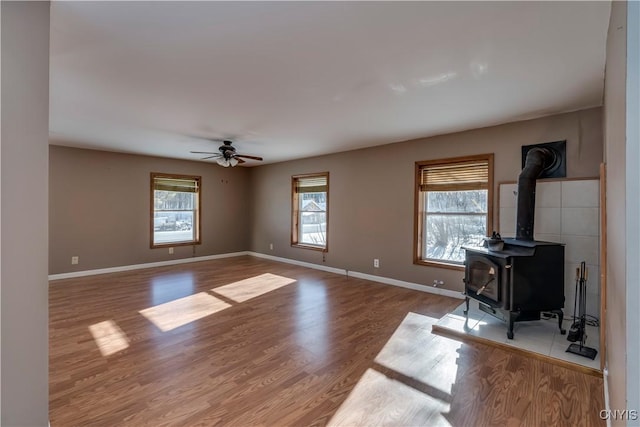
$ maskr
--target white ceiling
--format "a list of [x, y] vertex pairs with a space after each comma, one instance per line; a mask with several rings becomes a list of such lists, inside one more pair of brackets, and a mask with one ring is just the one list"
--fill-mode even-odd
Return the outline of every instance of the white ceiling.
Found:
[[606, 37], [610, 8], [607, 2], [51, 2], [51, 106], [50, 130], [52, 143], [91, 148], [190, 159], [200, 158], [188, 151], [215, 151], [220, 144], [193, 137], [232, 138], [239, 152], [264, 157], [268, 163], [395, 142], [602, 105]]

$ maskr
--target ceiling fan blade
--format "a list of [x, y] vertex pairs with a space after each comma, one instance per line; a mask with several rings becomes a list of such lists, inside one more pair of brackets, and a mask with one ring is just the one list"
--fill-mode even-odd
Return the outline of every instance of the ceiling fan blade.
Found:
[[240, 158], [236, 158], [238, 157], [236, 155], [235, 157], [238, 162], [238, 164], [246, 163], [246, 161]]
[[235, 157], [240, 158], [252, 159], [253, 160], [261, 161], [264, 159], [261, 157], [246, 155], [236, 154]]
[[217, 154], [219, 153], [211, 152], [194, 151], [190, 151], [190, 153], [197, 154]]
[[215, 155], [205, 157], [200, 160], [204, 160], [214, 158], [220, 157], [223, 155], [219, 154], [213, 154]]

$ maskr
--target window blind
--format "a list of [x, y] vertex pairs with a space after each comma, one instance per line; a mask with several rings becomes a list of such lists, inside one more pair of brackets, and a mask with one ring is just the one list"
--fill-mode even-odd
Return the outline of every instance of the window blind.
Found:
[[327, 176], [323, 175], [316, 176], [295, 178], [295, 189], [296, 193], [304, 193], [327, 192]]
[[198, 179], [182, 179], [174, 178], [154, 177], [154, 190], [168, 191], [179, 192], [189, 192], [194, 193], [198, 192]]
[[487, 189], [489, 178], [489, 161], [483, 161], [473, 160], [474, 161], [452, 163], [450, 164], [425, 165], [420, 168], [420, 174], [419, 178], [420, 182], [420, 191], [450, 191], [473, 190]]

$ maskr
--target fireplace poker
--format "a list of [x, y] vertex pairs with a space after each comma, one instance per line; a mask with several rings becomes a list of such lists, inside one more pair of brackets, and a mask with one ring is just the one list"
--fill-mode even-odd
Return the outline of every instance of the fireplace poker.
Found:
[[577, 281], [579, 284], [578, 294], [575, 299], [580, 301], [578, 306], [579, 314], [579, 318], [578, 322], [573, 321], [572, 330], [569, 335], [568, 340], [571, 340], [571, 334], [576, 328], [576, 322], [577, 324], [577, 332], [573, 336], [573, 341], [577, 341], [579, 338], [579, 344], [570, 344], [566, 351], [567, 352], [590, 358], [590, 359], [594, 360], [597, 354], [597, 350], [586, 346], [586, 300], [587, 296], [586, 289], [588, 277], [588, 269], [586, 266], [586, 262], [583, 261], [577, 271], [577, 275], [579, 271], [579, 278]]
[[567, 340], [573, 342], [579, 341], [581, 339], [580, 330], [580, 317], [578, 312], [579, 302], [579, 289], [581, 278], [580, 268], [578, 266], [576, 269], [575, 282], [574, 301], [573, 320], [569, 332], [567, 336]]

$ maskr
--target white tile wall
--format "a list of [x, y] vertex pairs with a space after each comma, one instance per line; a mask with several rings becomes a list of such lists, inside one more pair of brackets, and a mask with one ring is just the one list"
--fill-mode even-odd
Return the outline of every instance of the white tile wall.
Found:
[[586, 314], [599, 318], [600, 318], [600, 297], [598, 294], [594, 294], [587, 291], [586, 312]]
[[516, 207], [501, 207], [499, 213], [499, 231], [502, 237], [515, 237], [516, 221]]
[[576, 208], [562, 207], [562, 234], [567, 235], [590, 236], [599, 236], [599, 207], [588, 207]]
[[[599, 317], [600, 309], [599, 244], [599, 180], [572, 180], [570, 181], [560, 181], [538, 182], [536, 189], [536, 205], [534, 230], [536, 240], [565, 243], [565, 313], [570, 316], [573, 312], [575, 280], [575, 269], [582, 261], [586, 262], [589, 269], [589, 276], [587, 284], [587, 314]], [[515, 236], [517, 192], [517, 184], [500, 184], [499, 231], [503, 237], [511, 237]]]
[[588, 264], [595, 265], [599, 265], [599, 259], [598, 236], [593, 236], [562, 235], [562, 243], [565, 243], [565, 262], [570, 262], [579, 263], [584, 261]]
[[562, 207], [599, 207], [599, 180], [575, 180], [573, 181], [562, 181]]
[[562, 205], [562, 199], [561, 192], [562, 188], [558, 182], [541, 182], [536, 185], [536, 207], [541, 208], [560, 208]]
[[561, 242], [562, 240], [561, 235], [559, 234], [548, 234], [535, 232], [534, 235], [535, 240], [541, 241], [552, 242]]
[[536, 232], [544, 234], [561, 234], [562, 226], [562, 211], [560, 207], [538, 207], [536, 201], [536, 205], [534, 221], [534, 233]]

